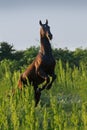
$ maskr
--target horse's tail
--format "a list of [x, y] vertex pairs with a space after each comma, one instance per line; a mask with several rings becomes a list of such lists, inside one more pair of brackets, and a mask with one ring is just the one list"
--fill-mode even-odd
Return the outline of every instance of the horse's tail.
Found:
[[21, 75], [18, 82], [18, 88], [21, 89], [22, 89], [23, 84], [22, 79], [22, 75]]

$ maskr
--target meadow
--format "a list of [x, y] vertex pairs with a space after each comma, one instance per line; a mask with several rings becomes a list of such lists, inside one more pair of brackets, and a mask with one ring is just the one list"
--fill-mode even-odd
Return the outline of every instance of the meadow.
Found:
[[53, 84], [51, 89], [49, 90], [45, 90], [42, 92], [41, 99], [37, 107], [34, 107], [35, 104], [34, 99], [34, 92], [33, 87], [29, 85], [20, 92], [17, 87], [18, 81], [20, 75], [20, 71], [15, 71], [11, 72], [10, 65], [9, 61], [1, 61], [0, 64], [0, 130], [87, 130], [87, 70], [86, 66], [80, 63], [80, 67], [75, 67], [72, 69], [69, 65], [69, 63], [66, 63], [64, 68], [61, 60], [58, 60], [56, 66], [55, 73], [56, 71], [57, 78], [55, 82]]

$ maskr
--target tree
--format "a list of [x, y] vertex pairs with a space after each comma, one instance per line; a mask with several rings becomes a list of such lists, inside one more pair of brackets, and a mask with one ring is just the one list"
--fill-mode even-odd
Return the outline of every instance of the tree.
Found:
[[23, 61], [24, 59], [25, 63], [29, 63], [28, 64], [32, 62], [38, 53], [39, 51], [39, 47], [31, 46], [31, 47], [26, 49], [24, 52]]
[[0, 45], [0, 61], [4, 59], [12, 59], [13, 54], [15, 50], [14, 48], [13, 50], [13, 45], [11, 45], [6, 42], [1, 42]]

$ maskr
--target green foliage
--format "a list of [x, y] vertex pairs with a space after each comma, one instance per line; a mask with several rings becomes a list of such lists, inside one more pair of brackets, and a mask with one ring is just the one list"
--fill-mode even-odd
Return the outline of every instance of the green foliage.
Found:
[[[21, 69], [21, 66], [25, 66], [30, 64], [35, 58], [39, 51], [39, 47], [32, 46], [32, 47], [25, 49], [27, 50], [16, 51], [13, 47], [13, 45], [8, 44], [10, 43], [5, 42], [1, 42], [0, 45], [0, 61], [3, 61], [1, 60], [7, 59], [7, 60], [9, 59], [14, 62], [15, 65], [14, 70], [16, 69], [17, 70]], [[73, 68], [75, 67], [73, 66], [75, 66], [79, 67], [81, 62], [86, 66], [87, 66], [87, 49], [84, 49], [84, 50], [80, 48], [78, 48], [74, 51], [71, 51], [66, 48], [64, 49], [58, 48], [60, 49], [55, 48], [54, 50], [53, 48], [53, 55], [57, 61], [61, 60], [62, 61], [63, 67], [65, 67], [67, 62], [68, 62], [70, 67]]]
[[74, 69], [70, 68], [68, 61], [63, 68], [63, 64], [61, 60], [57, 61], [56, 67], [55, 72], [56, 70], [57, 77], [56, 81], [53, 83], [52, 87], [49, 91], [45, 89], [42, 93], [40, 102], [36, 108], [33, 106], [35, 105], [34, 98], [34, 93], [33, 86], [28, 85], [28, 87], [24, 88], [22, 92], [19, 91], [17, 87], [18, 80], [20, 73], [21, 72], [16, 71], [12, 71], [13, 62], [8, 60], [5, 60], [0, 63], [0, 130], [29, 130], [72, 130], [76, 129], [77, 130], [82, 129], [86, 130], [87, 128], [87, 100], [86, 102], [87, 96], [87, 70], [85, 66], [81, 63], [79, 67], [74, 67]]
[[36, 48], [35, 46], [33, 46], [24, 51], [24, 57], [23, 57], [26, 62], [26, 64], [28, 64], [32, 62], [35, 58], [38, 53], [39, 49], [40, 48]]
[[[9, 43], [0, 43], [0, 130], [33, 130], [82, 130], [82, 129], [86, 130], [87, 128], [87, 49], [83, 50], [79, 48], [78, 48], [74, 51], [70, 51], [67, 49], [53, 49], [53, 54], [56, 59], [56, 66], [55, 70], [57, 77], [56, 81], [53, 83], [52, 87], [49, 91], [45, 89], [42, 93], [40, 102], [36, 108], [33, 106], [35, 105], [34, 98], [34, 93], [33, 86], [28, 85], [28, 87], [25, 87], [22, 92], [19, 91], [17, 87], [18, 81], [20, 74], [20, 72], [24, 70], [24, 68], [32, 62], [36, 56], [38, 52], [39, 48], [33, 47], [27, 49], [23, 51], [14, 51], [13, 46], [8, 44]], [[7, 52], [8, 50], [8, 56], [7, 54], [6, 56]], [[8, 48], [10, 49], [5, 49]]]

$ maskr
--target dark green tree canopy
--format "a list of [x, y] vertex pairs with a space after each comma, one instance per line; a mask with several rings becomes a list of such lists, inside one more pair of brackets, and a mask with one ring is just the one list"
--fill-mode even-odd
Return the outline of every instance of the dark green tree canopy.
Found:
[[[12, 68], [16, 69], [25, 66], [29, 65], [35, 58], [39, 51], [39, 47], [31, 46], [32, 47], [25, 49], [27, 50], [15, 50], [13, 45], [10, 44], [6, 42], [1, 42], [0, 45], [0, 61], [4, 60], [5, 59], [13, 61], [13, 63], [15, 63], [14, 65], [16, 66]], [[56, 61], [61, 60], [63, 64], [63, 66], [65, 66], [67, 62], [68, 62], [71, 68], [73, 68], [75, 66], [79, 67], [80, 63], [84, 64], [87, 68], [87, 47], [86, 49], [78, 48], [77, 48], [73, 51], [68, 50], [67, 48], [63, 49], [59, 48], [60, 49], [56, 48], [53, 48], [53, 56], [55, 57]]]
[[14, 50], [13, 45], [11, 45], [6, 42], [1, 42], [0, 45], [0, 60], [5, 59], [12, 59], [12, 56], [15, 51], [15, 48]]

